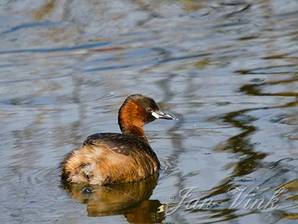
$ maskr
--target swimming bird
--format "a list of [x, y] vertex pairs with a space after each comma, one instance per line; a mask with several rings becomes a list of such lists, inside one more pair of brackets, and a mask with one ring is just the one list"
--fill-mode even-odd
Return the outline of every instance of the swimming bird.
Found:
[[160, 163], [155, 153], [150, 146], [144, 131], [144, 125], [157, 119], [164, 119], [173, 120], [175, 117], [160, 110], [157, 104], [152, 98], [138, 94], [128, 96], [118, 111], [118, 123], [122, 133], [99, 133], [88, 136], [80, 148], [71, 152], [65, 159], [62, 164], [62, 180], [68, 183], [86, 183], [99, 185], [103, 185], [119, 183], [127, 183], [141, 180], [158, 173], [160, 167]]

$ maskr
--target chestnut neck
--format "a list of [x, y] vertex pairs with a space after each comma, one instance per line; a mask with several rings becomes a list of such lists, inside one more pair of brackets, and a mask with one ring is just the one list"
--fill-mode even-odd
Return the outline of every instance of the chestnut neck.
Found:
[[143, 117], [141, 116], [145, 116], [145, 112], [144, 109], [135, 102], [134, 102], [129, 101], [124, 103], [121, 107], [119, 111], [118, 118], [118, 123], [123, 134], [131, 135], [135, 136], [139, 138], [145, 142], [148, 143], [148, 141], [145, 135], [144, 128], [145, 123]]

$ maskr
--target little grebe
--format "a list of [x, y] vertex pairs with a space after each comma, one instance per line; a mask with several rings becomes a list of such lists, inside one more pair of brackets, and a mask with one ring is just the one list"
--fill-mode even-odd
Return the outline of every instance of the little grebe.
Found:
[[144, 132], [143, 126], [148, 123], [156, 119], [167, 119], [171, 120], [175, 117], [160, 111], [154, 100], [142, 95], [136, 94], [128, 97], [119, 109], [118, 121], [122, 134], [118, 133], [100, 133], [94, 134], [88, 137], [80, 148], [72, 152], [67, 156], [62, 165], [62, 180], [68, 183], [84, 183], [104, 185], [108, 184], [132, 182], [144, 179], [158, 172], [160, 165], [158, 158], [150, 146]]

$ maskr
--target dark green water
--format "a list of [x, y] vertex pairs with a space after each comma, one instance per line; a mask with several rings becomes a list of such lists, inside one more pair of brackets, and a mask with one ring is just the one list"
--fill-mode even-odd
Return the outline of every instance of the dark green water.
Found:
[[[0, 1], [0, 157], [0, 223], [139, 223], [143, 222], [186, 223], [297, 223], [298, 215], [298, 43], [298, 0], [236, 0], [232, 1], [158, 0], [90, 0], [86, 1], [72, 0], [31, 0], [13, 1]], [[86, 136], [98, 132], [118, 132], [117, 119], [117, 109], [128, 94], [141, 93], [152, 97], [160, 102], [161, 107], [176, 114], [180, 119], [174, 122], [157, 121], [147, 126], [146, 131], [152, 147], [162, 162], [162, 169], [158, 182], [148, 182], [113, 188], [94, 188], [91, 194], [86, 186], [77, 186], [67, 191], [60, 186], [59, 165], [67, 153], [80, 145]]]

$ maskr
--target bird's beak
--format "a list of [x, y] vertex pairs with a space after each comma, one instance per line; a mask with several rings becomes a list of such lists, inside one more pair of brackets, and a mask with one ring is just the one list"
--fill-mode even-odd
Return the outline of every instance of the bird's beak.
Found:
[[151, 115], [157, 119], [163, 119], [172, 120], [176, 120], [178, 119], [174, 116], [170, 114], [160, 111], [154, 111], [150, 114], [153, 114]]

